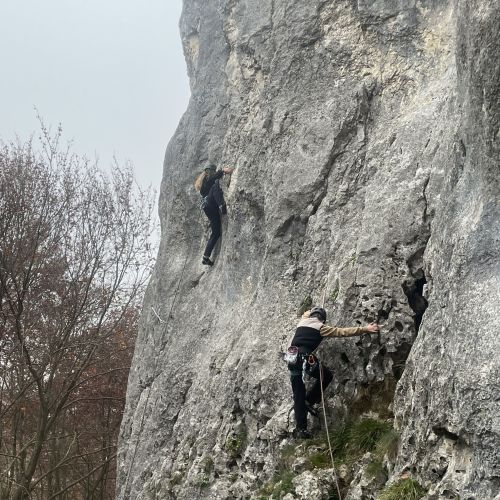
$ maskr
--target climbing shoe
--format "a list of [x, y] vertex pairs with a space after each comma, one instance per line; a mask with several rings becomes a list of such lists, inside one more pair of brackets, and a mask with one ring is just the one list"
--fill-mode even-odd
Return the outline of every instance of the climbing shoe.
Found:
[[209, 259], [211, 258], [204, 256], [203, 255], [202, 264], [204, 265], [213, 266], [214, 264], [214, 262]]
[[292, 436], [296, 439], [308, 439], [312, 438], [312, 436], [311, 432], [306, 429], [294, 429]]

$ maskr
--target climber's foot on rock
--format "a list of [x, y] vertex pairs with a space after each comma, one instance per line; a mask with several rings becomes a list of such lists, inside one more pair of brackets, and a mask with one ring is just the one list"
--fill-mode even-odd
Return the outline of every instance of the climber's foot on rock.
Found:
[[296, 439], [308, 439], [312, 438], [312, 436], [311, 432], [306, 429], [294, 429], [292, 436]]
[[209, 259], [211, 258], [204, 256], [203, 255], [202, 264], [204, 265], [213, 266], [214, 264], [214, 262]]

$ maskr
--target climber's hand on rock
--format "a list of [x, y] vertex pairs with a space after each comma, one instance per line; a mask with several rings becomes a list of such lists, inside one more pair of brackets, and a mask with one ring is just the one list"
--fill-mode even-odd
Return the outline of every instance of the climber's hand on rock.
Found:
[[234, 170], [234, 168], [226, 167], [222, 168], [222, 169], [225, 174], [232, 174], [232, 173]]
[[377, 323], [373, 322], [368, 325], [367, 328], [370, 333], [375, 333], [379, 331], [379, 327]]

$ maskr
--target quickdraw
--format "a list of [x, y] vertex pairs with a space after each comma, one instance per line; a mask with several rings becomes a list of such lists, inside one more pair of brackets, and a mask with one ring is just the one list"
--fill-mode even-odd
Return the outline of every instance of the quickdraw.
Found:
[[303, 357], [302, 372], [302, 379], [305, 384], [305, 379], [308, 374], [314, 370], [318, 363], [318, 359], [313, 353]]

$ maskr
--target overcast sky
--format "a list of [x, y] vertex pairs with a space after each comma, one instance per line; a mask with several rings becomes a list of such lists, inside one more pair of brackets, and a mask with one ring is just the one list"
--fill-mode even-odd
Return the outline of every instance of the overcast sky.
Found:
[[56, 126], [62, 122], [64, 138], [74, 140], [74, 151], [94, 158], [97, 153], [102, 168], [108, 167], [114, 153], [121, 162], [129, 158], [135, 166], [136, 176], [142, 185], [152, 184], [158, 189], [161, 178], [164, 151], [189, 100], [189, 89], [178, 26], [183, 0], [0, 0], [0, 39], [2, 70], [0, 81], [0, 137], [7, 141], [17, 134], [24, 139], [38, 129], [34, 106], [38, 109], [46, 124]]

